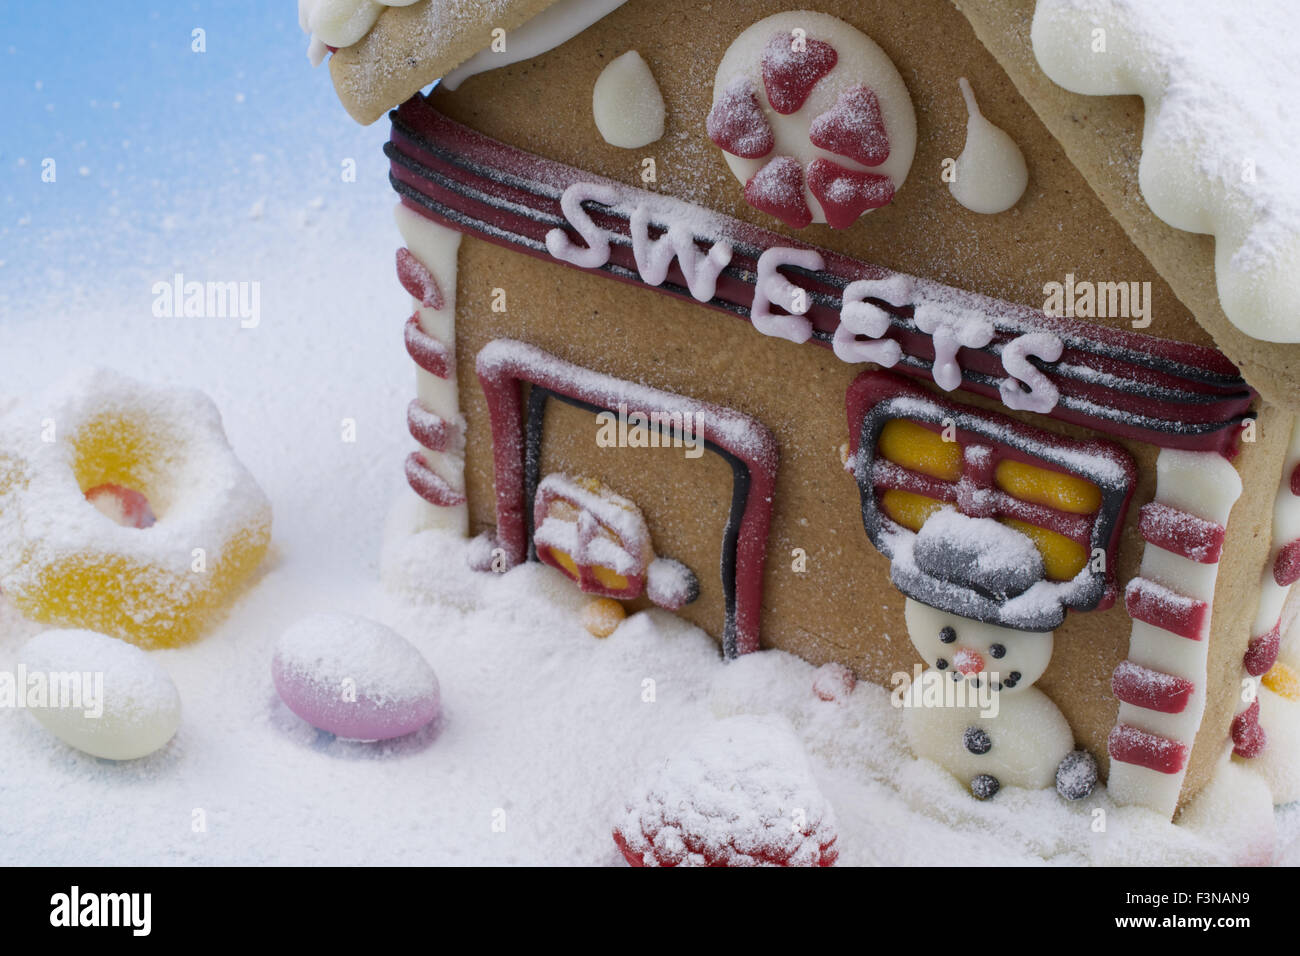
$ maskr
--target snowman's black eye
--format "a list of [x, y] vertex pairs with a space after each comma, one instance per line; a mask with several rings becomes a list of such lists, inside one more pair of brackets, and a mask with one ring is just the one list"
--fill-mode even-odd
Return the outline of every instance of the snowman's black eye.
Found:
[[939, 633], [939, 639], [942, 643], [949, 644], [955, 642], [957, 636], [954, 628], [950, 626], [944, 626]]
[[1006, 648], [1002, 645], [996, 643], [990, 646], [989, 653], [993, 658], [998, 659], [1004, 657], [1006, 653]]
[[940, 658], [936, 660], [936, 664], [935, 665], [937, 669], [942, 670], [946, 669], [948, 666], [948, 660]]

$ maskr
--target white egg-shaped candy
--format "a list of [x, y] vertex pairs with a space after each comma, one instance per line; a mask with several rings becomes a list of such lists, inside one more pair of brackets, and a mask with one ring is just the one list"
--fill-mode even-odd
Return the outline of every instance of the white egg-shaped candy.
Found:
[[167, 672], [148, 653], [121, 640], [91, 630], [48, 630], [29, 641], [20, 651], [21, 671], [15, 689], [36, 720], [63, 742], [93, 756], [116, 760], [140, 758], [161, 749], [175, 734], [180, 724], [181, 704], [178, 690]]

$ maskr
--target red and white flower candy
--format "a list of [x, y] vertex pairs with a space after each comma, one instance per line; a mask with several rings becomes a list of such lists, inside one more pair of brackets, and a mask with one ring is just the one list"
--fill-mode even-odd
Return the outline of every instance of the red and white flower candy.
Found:
[[727, 163], [743, 184], [746, 202], [794, 228], [825, 222], [833, 228], [847, 228], [865, 213], [888, 204], [906, 176], [915, 150], [915, 117], [905, 85], [889, 58], [872, 40], [842, 21], [822, 14], [801, 12], [768, 17], [743, 32], [724, 55], [715, 79], [715, 100], [705, 125], [710, 139], [722, 149]]

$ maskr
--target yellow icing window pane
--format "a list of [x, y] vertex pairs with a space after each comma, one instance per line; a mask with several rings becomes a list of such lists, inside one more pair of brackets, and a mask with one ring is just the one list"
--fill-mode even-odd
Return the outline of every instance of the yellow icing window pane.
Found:
[[559, 564], [562, 569], [576, 580], [579, 576], [579, 571], [575, 562], [568, 553], [551, 547], [548, 551], [551, 558]]
[[1050, 530], [1011, 518], [1003, 518], [1001, 522], [1029, 537], [1038, 549], [1043, 558], [1046, 575], [1050, 580], [1062, 581], [1074, 578], [1087, 563], [1088, 551], [1084, 546], [1073, 540]]
[[896, 489], [888, 489], [880, 496], [880, 507], [891, 519], [909, 530], [918, 531], [930, 516], [945, 506], [944, 502], [928, 497]]
[[607, 589], [620, 591], [627, 589], [629, 582], [627, 578], [608, 568], [601, 566], [592, 566], [592, 573], [601, 586]]
[[962, 452], [960, 444], [953, 441], [944, 441], [941, 435], [913, 422], [902, 419], [892, 419], [882, 428], [877, 445], [880, 455], [900, 466], [946, 481], [957, 481], [962, 470]]
[[995, 481], [999, 488], [1021, 501], [1042, 505], [1075, 514], [1092, 514], [1101, 507], [1101, 493], [1095, 484], [1082, 478], [1012, 460], [1006, 458], [996, 466]]
[[1300, 677], [1294, 670], [1284, 663], [1278, 662], [1261, 678], [1264, 686], [1281, 696], [1292, 701], [1300, 701]]

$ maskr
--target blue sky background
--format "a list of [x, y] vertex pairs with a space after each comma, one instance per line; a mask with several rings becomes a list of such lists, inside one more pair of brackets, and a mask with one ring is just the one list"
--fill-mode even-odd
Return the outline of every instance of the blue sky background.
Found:
[[[387, 122], [360, 128], [337, 102], [325, 65], [313, 71], [305, 55], [307, 39], [299, 30], [295, 0], [219, 0], [209, 3], [68, 2], [34, 3], [2, 0], [0, 60], [0, 322], [50, 294], [75, 300], [91, 274], [100, 288], [107, 278], [156, 277], [174, 266], [196, 272], [204, 259], [242, 246], [252, 249], [248, 233], [327, 216], [338, 227], [350, 216], [384, 220], [392, 199], [381, 149]], [[357, 183], [343, 183], [340, 164], [348, 156], [357, 160]], [[57, 182], [41, 182], [42, 161], [56, 160]], [[191, 51], [193, 29], [206, 30], [206, 53]]]

